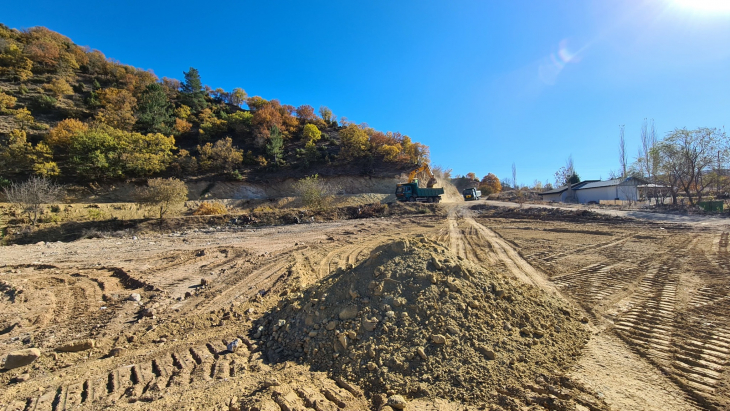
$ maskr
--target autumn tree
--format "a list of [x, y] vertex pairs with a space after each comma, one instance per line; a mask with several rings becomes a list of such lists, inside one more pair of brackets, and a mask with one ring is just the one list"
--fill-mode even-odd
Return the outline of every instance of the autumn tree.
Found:
[[313, 123], [320, 119], [316, 115], [312, 106], [306, 105], [300, 105], [296, 110], [296, 115], [299, 120], [303, 123]]
[[27, 139], [26, 131], [20, 129], [16, 129], [11, 131], [7, 137], [0, 140], [0, 169], [7, 175], [24, 175], [35, 174], [41, 176], [57, 176], [60, 172], [58, 165], [52, 161], [52, 151], [46, 144], [40, 143], [34, 146]]
[[145, 135], [138, 133], [128, 132], [104, 125], [101, 125], [72, 135], [69, 147], [69, 162], [78, 176], [91, 179], [108, 178], [122, 178], [130, 176], [147, 176], [165, 170], [174, 157], [172, 153], [175, 141], [173, 137], [169, 137], [158, 133]]
[[334, 123], [335, 119], [333, 113], [328, 107], [324, 106], [320, 106], [319, 111], [320, 117], [328, 124]]
[[[672, 131], [664, 140], [659, 143], [656, 148], [660, 161], [659, 167], [661, 172], [667, 179], [666, 183], [682, 191], [687, 197], [691, 205], [695, 205], [695, 199], [701, 201], [704, 189], [714, 182], [712, 178], [708, 178], [707, 173], [710, 172], [716, 156], [724, 157], [728, 155], [728, 139], [723, 130], [711, 128], [699, 128], [695, 130], [689, 130], [683, 128]], [[672, 191], [673, 201], [676, 205], [677, 192]]]
[[54, 79], [51, 83], [44, 85], [43, 88], [52, 93], [56, 98], [66, 95], [73, 94], [74, 92], [72, 88], [65, 79]]
[[0, 75], [7, 76], [13, 79], [13, 80], [23, 82], [31, 78], [33, 75], [32, 71], [33, 63], [30, 59], [23, 55], [22, 51], [18, 45], [10, 44], [0, 55]]
[[48, 145], [53, 148], [59, 147], [57, 148], [67, 149], [71, 142], [72, 137], [77, 134], [88, 130], [88, 126], [79, 120], [70, 118], [63, 120], [50, 130], [44, 141]]
[[156, 178], [148, 180], [147, 187], [138, 190], [134, 196], [136, 201], [143, 206], [154, 208], [161, 219], [169, 212], [182, 208], [188, 196], [188, 189], [184, 182], [175, 178]]
[[205, 99], [205, 93], [198, 70], [192, 67], [187, 72], [183, 72], [185, 79], [181, 86], [181, 98], [182, 102], [196, 112], [206, 107], [207, 103]]
[[16, 183], [5, 189], [5, 195], [9, 202], [21, 208], [24, 214], [28, 215], [32, 225], [36, 224], [44, 204], [54, 203], [59, 201], [63, 195], [63, 188], [44, 177], [32, 177], [21, 183]]
[[136, 120], [134, 114], [137, 101], [128, 90], [114, 88], [109, 88], [98, 91], [98, 96], [101, 107], [98, 111], [96, 117], [99, 121], [112, 127], [127, 131], [130, 131]]
[[229, 137], [216, 141], [215, 144], [207, 143], [203, 146], [198, 145], [197, 149], [200, 155], [199, 161], [200, 167], [205, 170], [213, 170], [225, 172], [230, 172], [237, 168], [243, 162], [243, 150], [233, 146], [231, 137]]
[[22, 131], [26, 131], [28, 127], [29, 127], [35, 124], [35, 119], [27, 108], [22, 108], [15, 111], [14, 118], [15, 121], [18, 125]]
[[268, 102], [268, 101], [259, 96], [255, 96], [246, 99], [246, 103], [250, 110], [255, 111], [265, 106]]
[[136, 117], [137, 117], [136, 128], [140, 131], [148, 133], [170, 133], [173, 123], [173, 107], [165, 91], [163, 86], [157, 83], [154, 83], [147, 86], [145, 90], [141, 95], [138, 103]]
[[13, 111], [11, 110], [15, 105], [17, 100], [16, 97], [0, 92], [0, 114], [9, 114]]
[[240, 88], [234, 88], [232, 92], [228, 95], [228, 103], [241, 107], [240, 106], [245, 103], [247, 98], [247, 94], [244, 89]]
[[306, 124], [303, 130], [302, 137], [307, 144], [311, 142], [312, 143], [316, 143], [321, 137], [321, 131], [313, 124]]
[[482, 191], [483, 195], [495, 194], [500, 192], [502, 190], [502, 186], [499, 179], [496, 175], [492, 173], [488, 173], [481, 181], [479, 186], [479, 190]]
[[367, 153], [369, 146], [368, 136], [363, 129], [354, 124], [351, 124], [339, 132], [342, 144], [340, 155], [343, 160], [349, 160], [363, 156]]
[[300, 196], [305, 207], [314, 210], [326, 210], [331, 205], [336, 189], [334, 186], [328, 183], [315, 174], [301, 179], [295, 183], [294, 188], [298, 195]]

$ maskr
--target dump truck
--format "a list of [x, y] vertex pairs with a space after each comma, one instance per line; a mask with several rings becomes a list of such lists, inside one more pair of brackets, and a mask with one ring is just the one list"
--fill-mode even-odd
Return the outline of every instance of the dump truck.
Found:
[[[440, 202], [440, 195], [444, 194], [444, 189], [432, 187], [437, 183], [437, 180], [427, 164], [423, 164], [418, 168], [409, 173], [408, 182], [406, 183], [397, 184], [396, 191], [396, 197], [398, 201], [419, 202], [423, 202], [436, 203]], [[426, 188], [419, 187], [419, 182], [416, 176], [421, 172], [425, 173], [428, 179]]]
[[473, 188], [468, 188], [463, 190], [463, 196], [465, 200], [466, 201], [470, 201], [477, 200], [481, 198], [481, 191], [476, 189], [476, 188], [471, 187]]
[[440, 202], [440, 196], [445, 193], [443, 188], [422, 188], [418, 186], [418, 180], [414, 178], [414, 182], [398, 184], [396, 190], [396, 197], [398, 201], [419, 202], [437, 203]]

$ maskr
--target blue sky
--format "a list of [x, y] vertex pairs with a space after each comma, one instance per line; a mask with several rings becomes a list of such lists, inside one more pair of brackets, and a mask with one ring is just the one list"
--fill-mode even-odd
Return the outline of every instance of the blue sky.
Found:
[[191, 66], [198, 68], [204, 82], [214, 88], [242, 87], [249, 93], [290, 105], [329, 106], [336, 115], [386, 131], [399, 131], [431, 147], [432, 164], [452, 168], [455, 175], [474, 172], [480, 177], [491, 171], [501, 178], [511, 176], [511, 163], [516, 163], [518, 184], [551, 180], [570, 154], [582, 179], [607, 178], [610, 170], [618, 170], [618, 125], [625, 124], [627, 151], [634, 158], [639, 142], [639, 131], [643, 118], [654, 119], [659, 137], [677, 127], [724, 127], [730, 106], [730, 7], [712, 5], [713, 0], [631, 0], [377, 1], [159, 2], [35, 1], [5, 3], [0, 22], [16, 29], [42, 25], [70, 37], [77, 44], [88, 45], [125, 64], [152, 70], [158, 75], [182, 79], [182, 71]]

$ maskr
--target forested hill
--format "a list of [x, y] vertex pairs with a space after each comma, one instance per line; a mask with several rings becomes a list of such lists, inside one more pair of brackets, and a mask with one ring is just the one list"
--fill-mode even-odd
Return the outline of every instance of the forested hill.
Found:
[[20, 31], [0, 25], [0, 182], [18, 181], [33, 175], [52, 177], [67, 182], [87, 183], [172, 175], [185, 177], [202, 176], [217, 178], [243, 179], [251, 175], [299, 177], [317, 172], [321, 174], [380, 174], [410, 168], [417, 163], [428, 161], [428, 148], [399, 133], [381, 132], [362, 124], [352, 124], [343, 117], [338, 120], [328, 107], [293, 106], [255, 96], [249, 97], [243, 87], [231, 90], [213, 89], [203, 84], [204, 74], [193, 68], [181, 68], [182, 80], [159, 78], [153, 73], [110, 60], [101, 52], [74, 44], [69, 38], [41, 26]]

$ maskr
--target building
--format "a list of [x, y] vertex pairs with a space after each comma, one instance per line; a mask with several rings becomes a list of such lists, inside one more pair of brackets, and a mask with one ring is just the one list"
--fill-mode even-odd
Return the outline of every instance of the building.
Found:
[[562, 202], [593, 203], [600, 203], [601, 200], [610, 200], [637, 201], [638, 197], [638, 192], [637, 187], [642, 181], [633, 177], [622, 179], [616, 179], [603, 181], [595, 180], [584, 181], [576, 184], [568, 185], [552, 190], [540, 193], [544, 201]]

